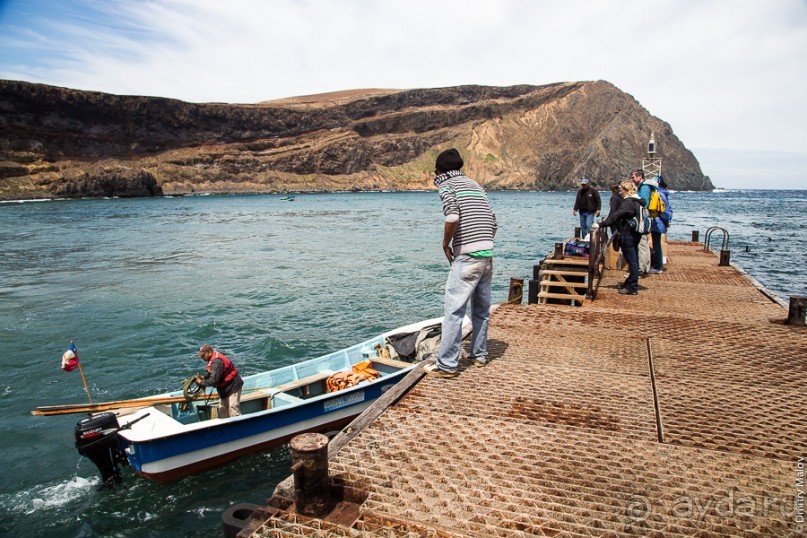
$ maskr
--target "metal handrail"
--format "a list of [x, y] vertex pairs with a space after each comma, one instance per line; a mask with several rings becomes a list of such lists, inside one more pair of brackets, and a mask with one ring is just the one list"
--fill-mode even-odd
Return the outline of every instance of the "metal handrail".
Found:
[[588, 287], [586, 297], [591, 300], [595, 300], [601, 279], [603, 275], [604, 258], [608, 248], [610, 248], [616, 235], [614, 233], [602, 247], [607, 232], [606, 228], [601, 227], [595, 232], [590, 235], [589, 267], [588, 274]]
[[718, 231], [723, 232], [723, 242], [721, 250], [725, 251], [729, 249], [730, 238], [729, 237], [729, 232], [724, 228], [717, 226], [712, 226], [707, 230], [705, 234], [704, 245], [704, 250], [709, 252], [710, 246], [711, 236], [713, 232]]

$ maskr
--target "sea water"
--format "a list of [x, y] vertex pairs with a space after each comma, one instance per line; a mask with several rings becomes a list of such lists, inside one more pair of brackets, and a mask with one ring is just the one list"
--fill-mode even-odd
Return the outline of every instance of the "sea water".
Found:
[[[266, 503], [276, 484], [290, 473], [288, 448], [279, 447], [168, 485], [155, 484], [125, 472], [123, 486], [114, 491], [97, 492], [98, 472], [92, 463], [78, 455], [73, 444], [73, 427], [82, 415], [35, 417], [29, 414], [36, 406], [87, 401], [79, 373], [60, 371], [60, 356], [71, 340], [77, 345], [93, 401], [133, 398], [179, 388], [181, 381], [205, 366], [195, 353], [201, 343], [210, 343], [228, 355], [245, 375], [305, 360], [352, 344], [394, 327], [442, 314], [443, 288], [448, 266], [441, 249], [443, 216], [436, 192], [398, 193], [300, 194], [291, 202], [272, 195], [50, 201], [0, 204], [0, 465], [0, 535], [24, 537], [130, 537], [221, 536], [221, 513], [234, 503]], [[703, 237], [710, 226], [725, 227], [732, 259], [779, 296], [806, 295], [807, 191], [767, 191], [673, 192], [674, 221], [669, 238], [689, 240], [694, 229]], [[572, 214], [574, 193], [490, 192], [500, 227], [496, 239], [493, 301], [507, 299], [510, 276], [531, 278], [533, 266], [551, 251], [555, 242], [570, 238], [578, 221]], [[715, 249], [723, 248], [722, 232], [711, 237]]]

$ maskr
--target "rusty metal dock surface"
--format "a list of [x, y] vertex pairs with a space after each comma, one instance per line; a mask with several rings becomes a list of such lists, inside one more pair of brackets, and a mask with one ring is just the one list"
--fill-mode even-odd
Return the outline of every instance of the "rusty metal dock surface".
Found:
[[422, 378], [403, 398], [382, 414], [330, 458], [331, 479], [363, 495], [356, 520], [342, 525], [277, 510], [252, 536], [702, 536], [801, 536], [806, 532], [797, 509], [807, 451], [807, 329], [782, 324], [788, 311], [768, 298], [735, 267], [720, 267], [716, 256], [694, 243], [669, 243], [671, 263], [667, 272], [641, 280], [639, 296], [618, 296], [615, 286], [623, 272], [610, 270], [603, 280], [597, 300], [578, 307], [543, 305], [502, 305], [492, 315], [489, 333], [490, 365], [480, 369], [462, 361], [457, 379]]

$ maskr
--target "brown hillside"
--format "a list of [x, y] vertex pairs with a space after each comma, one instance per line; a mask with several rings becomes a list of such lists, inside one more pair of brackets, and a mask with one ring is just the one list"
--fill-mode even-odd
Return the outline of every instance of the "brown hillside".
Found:
[[654, 131], [666, 178], [674, 189], [712, 189], [691, 152], [679, 141], [668, 124], [650, 115], [633, 97], [604, 81], [505, 87], [468, 86], [434, 89], [396, 90], [354, 90], [270, 101], [251, 105], [199, 104], [159, 98], [108, 95], [13, 81], [0, 81], [0, 199], [75, 196], [136, 196], [196, 192], [256, 192], [430, 189], [436, 153], [453, 145], [465, 156], [467, 173], [491, 189], [563, 190], [576, 188], [579, 178], [586, 175], [602, 188], [641, 163], [650, 133]]

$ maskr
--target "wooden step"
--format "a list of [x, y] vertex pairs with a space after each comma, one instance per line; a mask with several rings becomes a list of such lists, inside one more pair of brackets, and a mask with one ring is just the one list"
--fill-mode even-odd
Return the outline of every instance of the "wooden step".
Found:
[[573, 282], [566, 282], [550, 280], [543, 280], [539, 283], [541, 287], [547, 286], [548, 287], [556, 287], [579, 288], [588, 288], [588, 283], [580, 282], [581, 283]]
[[588, 266], [589, 264], [589, 258], [576, 258], [568, 257], [559, 260], [555, 259], [548, 258], [541, 262], [545, 265], [561, 265]]
[[568, 294], [552, 293], [540, 292], [538, 295], [539, 300], [544, 299], [573, 300], [581, 304], [584, 303], [585, 295]]
[[588, 270], [578, 270], [574, 269], [564, 270], [548, 269], [540, 270], [540, 274], [545, 275], [571, 276], [588, 276]]

